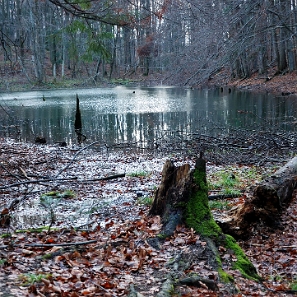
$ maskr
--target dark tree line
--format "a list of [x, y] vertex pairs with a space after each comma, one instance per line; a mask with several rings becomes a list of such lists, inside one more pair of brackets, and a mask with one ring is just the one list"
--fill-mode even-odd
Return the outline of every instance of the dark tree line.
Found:
[[0, 5], [0, 73], [3, 78], [7, 75], [21, 74], [31, 83], [41, 83], [67, 77], [97, 81], [104, 78], [121, 77], [129, 77], [136, 75], [160, 74], [165, 83], [194, 85], [204, 82], [223, 69], [228, 70], [232, 77], [245, 78], [255, 73], [268, 77], [268, 73], [277, 74], [296, 70], [296, 4], [297, 0], [216, 0], [208, 1], [188, 0], [184, 1], [176, 0], [79, 0], [75, 1], [65, 0], [1, 0]]

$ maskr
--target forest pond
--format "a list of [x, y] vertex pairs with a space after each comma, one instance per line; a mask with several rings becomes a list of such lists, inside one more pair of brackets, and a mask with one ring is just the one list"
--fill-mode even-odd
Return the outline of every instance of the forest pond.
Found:
[[296, 131], [297, 101], [296, 97], [286, 96], [275, 97], [271, 95], [237, 91], [228, 88], [224, 89], [198, 90], [170, 87], [156, 87], [152, 88], [119, 86], [111, 88], [103, 88], [37, 91], [10, 93], [0, 93], [0, 137], [6, 136], [26, 142], [33, 142], [37, 136], [45, 137], [48, 143], [54, 143], [64, 141], [69, 145], [77, 143], [77, 137], [74, 127], [76, 108], [76, 94], [80, 100], [80, 108], [82, 120], [82, 128], [81, 132], [86, 138], [85, 142], [99, 141], [102, 145], [109, 146], [124, 144], [134, 144], [139, 147], [149, 147], [163, 141], [171, 134], [177, 134], [181, 137], [188, 138], [195, 134], [205, 134], [214, 136], [219, 134], [230, 133], [232, 129], [284, 131]]

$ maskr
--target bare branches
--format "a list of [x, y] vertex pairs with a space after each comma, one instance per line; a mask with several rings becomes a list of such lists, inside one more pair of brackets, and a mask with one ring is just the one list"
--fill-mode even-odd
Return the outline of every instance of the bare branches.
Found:
[[96, 142], [93, 142], [90, 144], [80, 149], [74, 156], [70, 163], [58, 172], [55, 177], [56, 178], [71, 165], [75, 160], [79, 154], [88, 148], [98, 143], [98, 141], [94, 141]]
[[72, 1], [64, 0], [48, 0], [53, 4], [63, 9], [67, 12], [77, 17], [83, 18], [85, 19], [92, 20], [111, 25], [126, 25], [130, 22], [126, 22], [116, 14], [113, 14], [112, 10], [113, 4], [112, 2], [102, 1], [105, 2], [98, 7], [98, 1], [94, 2], [89, 0], [89, 7], [83, 9], [79, 3], [73, 3]]
[[41, 184], [47, 182], [66, 182], [64, 181], [71, 182], [76, 182], [85, 183], [98, 181], [109, 180], [118, 178], [125, 177], [125, 173], [120, 173], [118, 174], [100, 178], [88, 179], [86, 179], [80, 180], [75, 177], [63, 178], [49, 178], [34, 180], [28, 180], [10, 184], [3, 186], [0, 187], [0, 190], [19, 186], [23, 185], [32, 184]]

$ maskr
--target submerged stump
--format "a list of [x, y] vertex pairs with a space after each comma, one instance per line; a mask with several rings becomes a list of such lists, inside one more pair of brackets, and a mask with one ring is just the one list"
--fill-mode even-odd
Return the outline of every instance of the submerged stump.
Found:
[[78, 95], [76, 95], [76, 109], [75, 120], [74, 124], [75, 130], [81, 130], [82, 128], [82, 124], [81, 115], [79, 101]]

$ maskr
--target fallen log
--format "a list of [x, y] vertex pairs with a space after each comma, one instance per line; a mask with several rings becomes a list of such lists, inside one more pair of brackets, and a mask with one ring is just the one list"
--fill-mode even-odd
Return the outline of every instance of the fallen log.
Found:
[[221, 218], [216, 218], [216, 220], [225, 233], [230, 234], [236, 238], [247, 239], [256, 228], [260, 226], [275, 228], [280, 226], [280, 216], [283, 210], [291, 201], [293, 193], [297, 186], [297, 157], [295, 157], [287, 163], [268, 178], [254, 187], [252, 194], [245, 202], [245, 203], [229, 211], [225, 217]]

